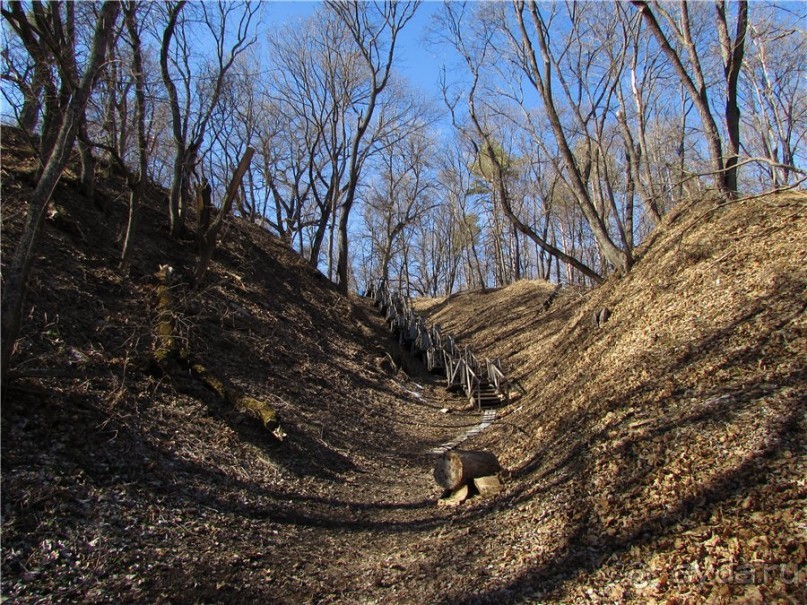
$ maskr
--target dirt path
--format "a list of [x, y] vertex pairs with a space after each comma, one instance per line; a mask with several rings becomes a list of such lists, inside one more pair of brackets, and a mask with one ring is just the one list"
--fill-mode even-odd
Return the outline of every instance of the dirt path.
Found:
[[[3, 410], [4, 595], [19, 603], [36, 602], [43, 598], [77, 602], [157, 602], [400, 603], [433, 602], [451, 576], [435, 572], [435, 561], [458, 512], [436, 507], [441, 491], [431, 477], [437, 449], [479, 428], [480, 414], [460, 411], [466, 400], [447, 393], [438, 377], [414, 371], [412, 377], [368, 374], [362, 360], [374, 346], [392, 341], [382, 319], [366, 301], [357, 302], [366, 327], [358, 352], [346, 351], [344, 375], [314, 368], [299, 384], [285, 380], [278, 403], [290, 437], [281, 445], [271, 445], [264, 434], [197, 398], [177, 393], [168, 384], [140, 378], [127, 392], [153, 392], [151, 399], [108, 399], [114, 385], [101, 374], [73, 381], [40, 381], [9, 396]], [[318, 413], [310, 390], [327, 378], [327, 387], [314, 391], [323, 409]], [[340, 408], [336, 398], [355, 398]]]
[[[195, 241], [168, 238], [161, 197], [143, 200], [140, 241], [126, 276], [116, 270], [120, 244], [115, 237], [128, 216], [119, 181], [98, 183], [103, 209], [88, 203], [66, 177], [55, 192], [61, 223], [48, 222], [32, 279], [26, 323], [18, 346], [18, 371], [36, 370], [4, 390], [2, 417], [2, 594], [9, 602], [308, 603], [434, 602], [434, 558], [458, 512], [435, 507], [441, 492], [432, 479], [435, 449], [479, 426], [479, 415], [460, 411], [466, 401], [447, 393], [438, 378], [415, 370], [410, 378], [388, 374], [375, 363], [393, 341], [381, 317], [367, 300], [346, 301], [297, 255], [257, 227], [233, 220], [219, 246], [202, 289], [190, 290], [183, 275], [196, 259]], [[227, 407], [209, 390], [146, 371], [153, 344], [155, 270], [168, 263], [176, 270], [175, 310], [178, 335], [208, 369], [250, 395], [276, 406], [289, 437], [280, 445], [248, 418]], [[31, 157], [24, 138], [4, 137], [3, 259], [9, 258], [22, 227], [26, 200], [31, 188]]]

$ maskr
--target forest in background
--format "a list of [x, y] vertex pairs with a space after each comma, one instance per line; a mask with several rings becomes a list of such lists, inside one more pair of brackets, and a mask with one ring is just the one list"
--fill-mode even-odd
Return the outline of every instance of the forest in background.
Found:
[[[401, 36], [421, 6], [418, 2], [324, 2], [294, 27], [272, 27], [261, 3], [249, 2], [3, 2], [3, 117], [25, 129], [38, 151], [41, 165], [24, 236], [4, 277], [4, 336], [11, 335], [47, 202], [74, 145], [80, 153], [82, 190], [92, 199], [96, 173], [112, 166], [124, 170], [131, 193], [129, 220], [120, 233], [122, 268], [137, 239], [138, 204], [149, 182], [165, 188], [165, 223], [176, 238], [198, 230], [189, 212], [209, 184], [210, 202], [275, 232], [344, 291], [364, 288], [374, 276], [403, 277], [413, 295], [441, 295], [464, 289], [498, 287], [526, 277], [586, 285], [630, 270], [636, 249], [673, 205], [713, 189], [726, 196], [795, 187], [802, 184], [806, 125], [804, 4], [797, 3], [645, 3], [448, 2], [435, 11], [424, 39], [447, 55], [436, 98], [428, 98], [396, 69]], [[225, 197], [236, 167], [251, 147], [255, 153], [231, 200]]]

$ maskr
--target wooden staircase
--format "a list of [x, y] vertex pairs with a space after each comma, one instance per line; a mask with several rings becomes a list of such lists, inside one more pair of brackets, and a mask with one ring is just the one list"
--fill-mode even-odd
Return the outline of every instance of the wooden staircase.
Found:
[[499, 360], [485, 359], [483, 364], [467, 347], [460, 349], [452, 336], [443, 333], [438, 325], [429, 327], [424, 319], [415, 313], [410, 303], [398, 292], [391, 291], [385, 279], [376, 279], [365, 296], [371, 298], [384, 316], [392, 333], [398, 340], [400, 345], [420, 357], [430, 372], [444, 374], [446, 378], [446, 388], [451, 392], [462, 392], [478, 410], [494, 408], [510, 402], [510, 383], [502, 369]]
[[497, 407], [502, 404], [502, 398], [495, 385], [487, 382], [483, 383], [480, 383], [477, 393], [475, 395], [474, 403], [478, 409]]

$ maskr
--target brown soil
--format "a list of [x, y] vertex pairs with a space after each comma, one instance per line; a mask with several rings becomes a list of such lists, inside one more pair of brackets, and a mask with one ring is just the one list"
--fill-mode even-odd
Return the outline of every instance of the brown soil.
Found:
[[[259, 227], [231, 219], [201, 289], [186, 286], [196, 260], [194, 239], [174, 241], [168, 236], [163, 193], [155, 190], [142, 213], [140, 244], [127, 275], [115, 269], [128, 198], [121, 180], [101, 181], [97, 205], [78, 195], [74, 175], [66, 174], [55, 194], [56, 215], [47, 222], [28, 297], [25, 323], [2, 406], [2, 596], [9, 602], [278, 603], [653, 602], [807, 599], [805, 443], [805, 298], [807, 251], [806, 197], [792, 194], [724, 205], [703, 201], [670, 217], [631, 274], [590, 292], [563, 291], [546, 312], [540, 307], [552, 288], [528, 281], [494, 293], [468, 293], [425, 303], [433, 317], [481, 355], [498, 355], [526, 392], [487, 429], [462, 446], [493, 450], [507, 469], [504, 493], [489, 499], [474, 498], [456, 509], [438, 508], [430, 450], [480, 422], [435, 378], [413, 369], [410, 376], [390, 373], [384, 352], [396, 353], [381, 318], [365, 299], [340, 297], [320, 274]], [[156, 271], [166, 263], [177, 271], [175, 326], [195, 358], [246, 394], [274, 405], [289, 436], [282, 442], [192, 378], [161, 374], [148, 364], [154, 343]], [[23, 140], [11, 129], [2, 130], [2, 251], [5, 264], [18, 236], [35, 166]], [[613, 315], [600, 330], [591, 326], [591, 314], [606, 305]]]

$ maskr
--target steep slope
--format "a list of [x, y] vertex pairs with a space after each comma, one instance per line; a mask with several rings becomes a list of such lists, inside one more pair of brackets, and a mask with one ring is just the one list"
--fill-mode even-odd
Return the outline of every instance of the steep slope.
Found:
[[[495, 602], [515, 593], [572, 600], [662, 602], [794, 599], [803, 602], [807, 596], [807, 540], [805, 448], [807, 381], [807, 195], [793, 193], [728, 203], [705, 201], [676, 211], [647, 246], [633, 272], [625, 279], [613, 279], [590, 293], [565, 292], [545, 313], [540, 305], [552, 292], [545, 284], [524, 282], [493, 293], [470, 293], [420, 304], [432, 318], [483, 355], [500, 357], [527, 392], [475, 445], [496, 451], [513, 473], [512, 490], [480, 541], [493, 540], [511, 557], [508, 581], [491, 589], [480, 601]], [[598, 329], [593, 314], [605, 306], [611, 311], [610, 320]]]
[[[126, 214], [126, 188], [116, 175], [99, 183], [96, 205], [78, 195], [75, 175], [68, 171], [56, 191], [31, 282], [25, 323], [12, 368], [14, 379], [3, 393], [2, 426], [3, 596], [17, 603], [46, 599], [68, 602], [256, 602], [305, 602], [321, 591], [360, 593], [374, 580], [365, 572], [386, 549], [393, 528], [447, 517], [431, 506], [439, 494], [430, 477], [431, 460], [427, 452], [477, 421], [473, 415], [439, 413], [456, 404], [427, 376], [420, 385], [392, 372], [383, 360], [393, 345], [380, 316], [365, 300], [347, 300], [286, 246], [254, 225], [230, 219], [208, 275], [198, 292], [187, 285], [197, 255], [193, 236], [175, 242], [168, 236], [163, 191], [153, 190], [141, 212], [138, 246], [127, 275], [116, 269]], [[215, 393], [190, 376], [163, 375], [148, 363], [156, 343], [158, 268], [172, 265], [178, 278], [172, 288], [176, 333], [193, 357], [230, 385], [277, 408], [287, 437], [281, 444], [255, 420], [227, 406]], [[19, 233], [36, 166], [25, 141], [15, 130], [2, 129], [3, 263], [7, 262]], [[334, 569], [323, 563], [341, 561]]]

